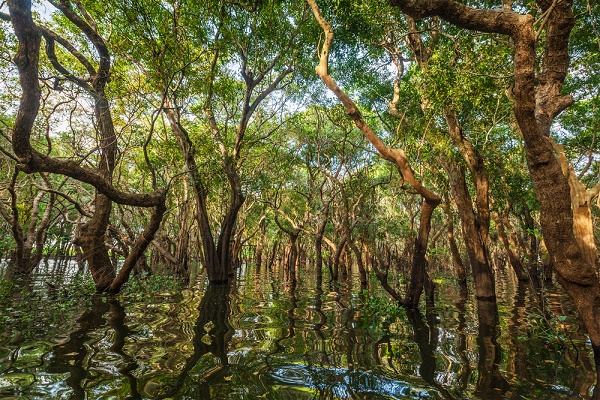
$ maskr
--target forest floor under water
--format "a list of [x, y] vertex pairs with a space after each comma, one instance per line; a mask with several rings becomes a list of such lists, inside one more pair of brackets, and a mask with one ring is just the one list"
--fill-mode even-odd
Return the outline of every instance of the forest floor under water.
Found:
[[229, 286], [206, 286], [203, 274], [194, 277], [188, 286], [157, 274], [143, 282], [132, 281], [120, 296], [94, 296], [90, 278], [69, 274], [56, 278], [41, 273], [28, 282], [0, 281], [0, 398], [29, 399], [482, 399], [567, 399], [588, 397], [595, 382], [590, 347], [568, 299], [558, 286], [546, 283], [542, 288], [515, 280], [509, 271], [497, 271], [498, 313], [493, 304], [479, 305], [472, 294], [450, 278], [437, 277], [436, 307], [411, 313], [396, 307], [374, 279], [366, 292], [352, 274], [346, 281], [331, 286], [325, 279], [319, 287], [311, 271], [301, 270], [296, 286], [285, 282], [277, 271], [257, 271], [250, 267], [239, 268], [237, 282]]

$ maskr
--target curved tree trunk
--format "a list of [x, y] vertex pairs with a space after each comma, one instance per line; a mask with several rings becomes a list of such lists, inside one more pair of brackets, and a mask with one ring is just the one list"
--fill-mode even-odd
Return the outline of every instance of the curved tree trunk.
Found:
[[87, 263], [97, 289], [99, 292], [106, 291], [116, 276], [116, 267], [112, 264], [106, 244], [106, 233], [110, 221], [110, 217], [112, 209], [112, 202], [105, 196], [101, 194], [97, 194], [95, 198], [95, 210], [92, 218], [87, 222], [82, 225], [78, 235], [74, 240], [74, 244], [80, 246], [83, 252], [83, 256]]
[[213, 283], [226, 282], [228, 279], [228, 272], [220, 265], [217, 249], [210, 224], [207, 206], [206, 190], [203, 183], [195, 158], [195, 151], [187, 131], [180, 122], [180, 116], [177, 108], [167, 99], [167, 107], [163, 110], [170, 124], [171, 130], [176, 138], [183, 156], [185, 164], [192, 181], [196, 204], [196, 212], [195, 217], [197, 222], [202, 244], [204, 265], [206, 268], [209, 282]]
[[[314, 0], [307, 0], [315, 18], [321, 27], [325, 35], [325, 39], [319, 53], [319, 63], [315, 69], [317, 74], [334, 95], [338, 98], [357, 127], [367, 139], [377, 150], [382, 157], [395, 165], [403, 178], [423, 199], [421, 222], [425, 222], [427, 226], [420, 226], [417, 241], [420, 247], [413, 258], [413, 272], [418, 268], [425, 268], [425, 263], [421, 262], [427, 252], [427, 242], [430, 228], [428, 224], [433, 211], [441, 201], [440, 197], [421, 183], [415, 176], [405, 152], [401, 149], [388, 147], [376, 134], [363, 118], [361, 112], [353, 101], [337, 84], [328, 71], [329, 52], [333, 43], [334, 35], [333, 28], [324, 18]], [[410, 297], [406, 299], [413, 305], [419, 302], [416, 299], [418, 289], [422, 290], [421, 276], [425, 275], [425, 271], [418, 271], [415, 280], [414, 287], [410, 292]]]
[[[594, 352], [597, 374], [600, 379], [600, 287], [595, 264], [590, 264], [582, 250], [574, 233], [574, 223], [569, 181], [563, 173], [560, 162], [555, 155], [549, 137], [553, 120], [574, 101], [571, 96], [562, 94], [563, 84], [569, 68], [569, 37], [575, 21], [571, 0], [556, 2], [539, 0], [538, 5], [547, 15], [542, 26], [546, 30], [542, 62], [537, 61], [536, 42], [538, 38], [534, 28], [534, 17], [513, 12], [510, 7], [499, 9], [476, 9], [452, 0], [391, 0], [391, 3], [415, 18], [438, 16], [462, 28], [511, 36], [514, 44], [514, 114], [524, 141], [528, 168], [540, 206], [540, 222], [545, 243], [553, 262], [557, 278], [572, 299], [581, 315], [588, 332]], [[600, 397], [600, 391], [597, 384], [595, 396]]]
[[[17, 206], [17, 193], [15, 189], [16, 181], [19, 172], [16, 168], [7, 189], [10, 195], [10, 210], [5, 209], [4, 204], [0, 202], [0, 214], [5, 221], [11, 226], [11, 231], [16, 248], [12, 251], [11, 262], [12, 273], [16, 275], [29, 275], [39, 264], [42, 259], [44, 246], [46, 242], [47, 232], [51, 222], [51, 215], [56, 197], [56, 193], [50, 193], [48, 203], [41, 218], [39, 217], [40, 205], [45, 193], [41, 190], [34, 198], [29, 216], [29, 222], [25, 231], [20, 225], [19, 216], [19, 209]], [[42, 180], [48, 179], [42, 175]]]
[[362, 255], [354, 242], [350, 242], [349, 245], [355, 255], [358, 268], [360, 276], [361, 286], [362, 288], [366, 288], [368, 281], [367, 272], [364, 264], [363, 261]]
[[[429, 234], [431, 227], [431, 217], [436, 205], [432, 205], [423, 199], [421, 206], [421, 214], [418, 234], [415, 243], [413, 254], [410, 280], [405, 299], [405, 305], [409, 308], [418, 308], [420, 296], [423, 290], [425, 284], [429, 279], [427, 273], [427, 265], [426, 254]], [[428, 292], [432, 293], [432, 289]]]
[[[11, 21], [19, 43], [18, 50], [14, 60], [18, 68], [20, 85], [22, 92], [19, 108], [12, 132], [12, 148], [19, 161], [18, 168], [26, 173], [41, 172], [57, 173], [93, 185], [96, 190], [94, 216], [81, 228], [80, 237], [85, 256], [92, 271], [99, 291], [107, 290], [110, 285], [109, 279], [115, 274], [104, 240], [109, 222], [112, 200], [119, 203], [145, 207], [164, 208], [166, 191], [158, 190], [151, 194], [127, 193], [116, 189], [112, 182], [112, 174], [114, 170], [117, 151], [117, 143], [108, 100], [105, 95], [105, 87], [110, 79], [110, 54], [104, 41], [97, 31], [95, 26], [83, 19], [65, 2], [53, 2], [54, 6], [81, 31], [82, 35], [93, 45], [99, 57], [95, 62], [85, 59], [80, 53], [76, 58], [90, 75], [84, 80], [66, 70], [57, 60], [54, 47], [57, 40], [69, 52], [73, 53], [73, 49], [68, 42], [49, 30], [36, 26], [32, 18], [30, 0], [12, 0], [8, 2]], [[76, 162], [58, 159], [34, 150], [30, 141], [32, 130], [39, 110], [41, 91], [39, 83], [39, 69], [41, 34], [46, 38], [46, 53], [49, 61], [60, 74], [88, 93], [94, 99], [94, 111], [100, 138], [100, 160], [96, 169], [83, 167]], [[137, 244], [137, 251], [132, 252], [125, 263], [135, 265], [147, 245], [146, 238], [141, 237]], [[151, 226], [158, 229], [160, 222]], [[155, 231], [146, 234], [152, 237]], [[119, 275], [128, 278], [128, 273]]]

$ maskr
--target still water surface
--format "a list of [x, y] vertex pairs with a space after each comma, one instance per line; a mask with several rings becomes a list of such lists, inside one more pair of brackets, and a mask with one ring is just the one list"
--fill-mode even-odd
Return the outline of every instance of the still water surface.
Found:
[[594, 376], [591, 358], [578, 322], [572, 316], [570, 303], [557, 287], [546, 287], [548, 301], [542, 304], [531, 284], [519, 284], [508, 274], [497, 275], [499, 299], [497, 315], [492, 303], [479, 302], [452, 281], [440, 281], [436, 308], [420, 313], [393, 312], [390, 301], [374, 284], [367, 295], [353, 279], [334, 287], [324, 282], [319, 288], [307, 272], [294, 288], [269, 271], [258, 273], [249, 269], [241, 271], [238, 282], [232, 287], [206, 287], [201, 275], [188, 288], [112, 297], [70, 295], [69, 288], [54, 288], [39, 279], [26, 287], [15, 287], [0, 303], [0, 398], [29, 399], [471, 399], [568, 399], [584, 397], [593, 389]]

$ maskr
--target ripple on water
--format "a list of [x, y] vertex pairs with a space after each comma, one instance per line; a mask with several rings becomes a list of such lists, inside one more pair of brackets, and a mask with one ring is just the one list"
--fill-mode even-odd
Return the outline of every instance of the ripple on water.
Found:
[[[43, 294], [34, 302], [11, 305], [12, 311], [2, 314], [4, 325], [0, 324], [0, 398], [60, 399], [79, 398], [99, 399], [135, 397], [133, 391], [139, 391], [138, 398], [217, 399], [240, 400], [266, 398], [273, 400], [298, 399], [390, 399], [437, 398], [447, 389], [455, 398], [476, 398], [480, 349], [477, 306], [472, 293], [461, 297], [456, 285], [440, 284], [438, 307], [423, 318], [427, 328], [415, 336], [415, 327], [404, 317], [392, 317], [362, 306], [352, 288], [342, 286], [339, 292], [314, 290], [310, 281], [301, 281], [295, 291], [261, 276], [264, 281], [246, 280], [233, 289], [234, 293], [206, 306], [204, 284], [176, 293], [102, 299], [98, 305], [85, 301], [60, 315]], [[581, 360], [587, 355], [584, 340], [578, 341], [578, 352], [563, 356], [560, 339], [547, 335], [539, 339], [543, 327], [532, 323], [539, 318], [532, 290], [526, 287], [505, 285], [508, 291], [499, 293], [500, 330], [497, 337], [500, 362], [495, 371], [510, 382], [509, 397], [538, 399], [568, 399], [571, 394], [589, 391], [593, 371]], [[560, 292], [548, 298], [550, 318], [561, 316], [559, 333], [576, 332], [574, 319], [565, 317], [570, 307]], [[19, 306], [37, 318], [25, 320]], [[426, 372], [423, 359], [430, 363]], [[373, 293], [386, 300], [383, 293]]]
[[398, 399], [439, 398], [439, 394], [434, 390], [430, 390], [398, 380], [360, 370], [351, 370], [340, 368], [327, 368], [298, 364], [275, 367], [265, 372], [268, 376], [266, 380], [272, 379], [275, 383], [293, 390], [307, 389], [316, 394], [329, 394], [337, 399], [363, 398], [376, 399]]

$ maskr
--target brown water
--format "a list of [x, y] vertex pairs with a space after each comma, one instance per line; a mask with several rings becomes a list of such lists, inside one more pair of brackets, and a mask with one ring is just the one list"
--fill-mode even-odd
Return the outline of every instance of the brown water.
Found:
[[0, 398], [37, 399], [481, 399], [569, 399], [585, 396], [593, 389], [594, 375], [588, 346], [565, 296], [556, 287], [545, 287], [548, 301], [542, 304], [531, 284], [517, 284], [509, 274], [497, 274], [499, 298], [497, 314], [493, 303], [479, 302], [452, 282], [439, 282], [436, 308], [422, 313], [393, 312], [390, 300], [374, 286], [367, 295], [352, 279], [336, 287], [316, 287], [310, 273], [302, 274], [297, 287], [285, 284], [270, 272], [258, 274], [249, 269], [241, 272], [235, 287], [205, 287], [201, 275], [189, 289], [112, 297], [89, 296], [73, 297], [68, 288], [53, 288], [39, 280], [26, 286], [15, 286], [0, 304]]

